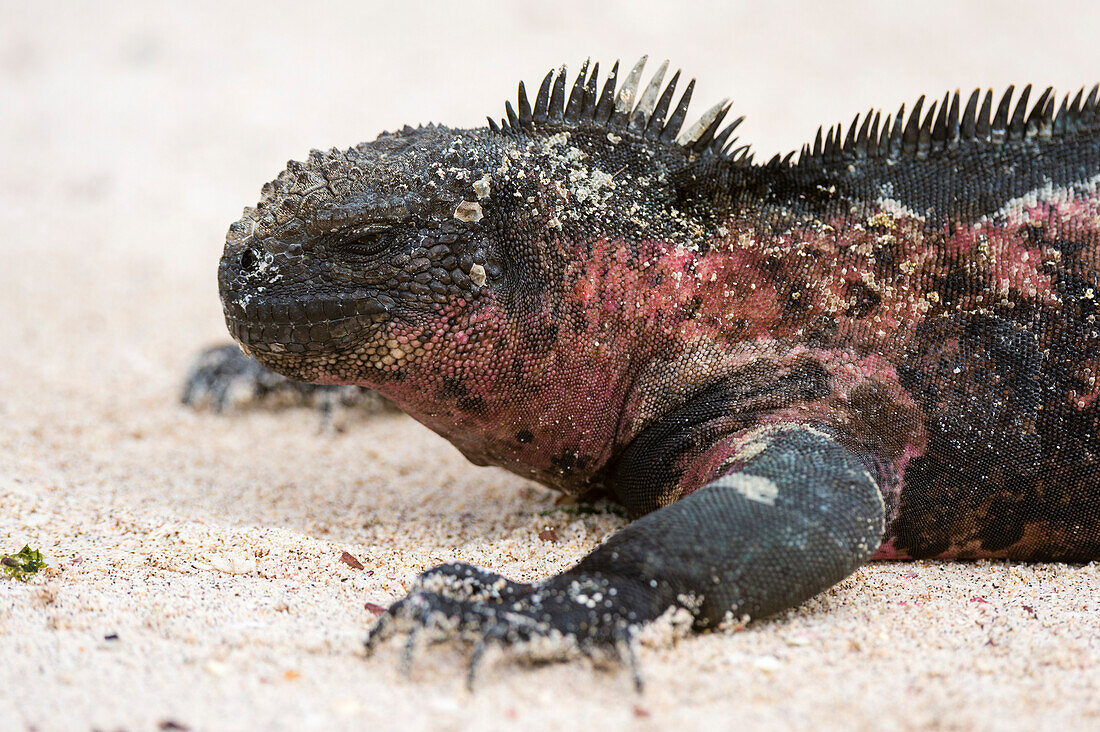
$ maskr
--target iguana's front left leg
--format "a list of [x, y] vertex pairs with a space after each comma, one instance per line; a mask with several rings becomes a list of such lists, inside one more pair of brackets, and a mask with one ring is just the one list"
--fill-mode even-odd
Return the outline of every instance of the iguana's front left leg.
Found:
[[321, 410], [323, 426], [328, 424], [336, 408], [360, 408], [368, 412], [377, 412], [395, 408], [388, 400], [372, 390], [355, 386], [330, 386], [295, 381], [272, 371], [241, 351], [238, 346], [229, 344], [207, 348], [196, 357], [185, 380], [180, 401], [185, 405], [196, 409], [207, 406], [220, 413], [233, 406], [311, 406]]
[[[862, 461], [820, 427], [798, 424], [773, 424], [740, 434], [722, 436], [689, 451], [694, 459], [714, 468], [697, 491], [634, 522], [564, 573], [532, 586], [516, 584], [482, 571], [475, 582], [462, 582], [463, 592], [454, 592], [439, 578], [464, 565], [448, 565], [426, 572], [409, 596], [392, 606], [373, 631], [368, 646], [402, 629], [431, 628], [433, 637], [484, 637], [518, 645], [550, 638], [581, 649], [620, 642], [643, 624], [672, 609], [685, 608], [698, 628], [712, 627], [727, 619], [765, 616], [793, 606], [831, 586], [855, 570], [878, 549], [884, 527], [884, 509], [878, 486]], [[646, 454], [630, 453], [620, 469], [635, 495], [666, 496], [669, 488], [656, 476], [669, 476], [668, 461], [684, 458], [684, 441], [678, 438], [673, 445], [652, 444]], [[656, 477], [646, 486], [645, 475]]]

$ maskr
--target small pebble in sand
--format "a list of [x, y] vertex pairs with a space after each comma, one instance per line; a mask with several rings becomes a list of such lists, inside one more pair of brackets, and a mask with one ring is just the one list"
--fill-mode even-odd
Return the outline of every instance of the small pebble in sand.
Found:
[[343, 551], [340, 558], [340, 561], [355, 569], [363, 570], [364, 566], [356, 557], [347, 551]]
[[785, 644], [790, 647], [799, 647], [811, 645], [811, 640], [809, 637], [802, 635], [788, 635], [784, 637]]
[[239, 554], [228, 554], [226, 555], [212, 555], [209, 559], [209, 566], [218, 571], [230, 574], [247, 574], [255, 571], [256, 567], [255, 560]]
[[227, 675], [229, 671], [229, 667], [224, 663], [214, 660], [209, 660], [204, 664], [203, 669], [208, 673], [214, 676], [223, 677]]
[[773, 673], [781, 669], [782, 663], [776, 657], [768, 655], [758, 657], [753, 663], [753, 666], [759, 671], [766, 673]]

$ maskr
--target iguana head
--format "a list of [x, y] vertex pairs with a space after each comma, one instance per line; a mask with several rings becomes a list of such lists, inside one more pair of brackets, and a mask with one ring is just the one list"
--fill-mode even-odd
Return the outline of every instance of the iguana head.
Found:
[[727, 141], [737, 122], [716, 135], [728, 106], [719, 103], [677, 141], [691, 95], [692, 81], [675, 108], [671, 105], [678, 75], [660, 92], [667, 61], [636, 100], [643, 58], [617, 89], [617, 64], [597, 97], [598, 67], [584, 66], [566, 102], [565, 72], [548, 74], [532, 109], [521, 82], [517, 112], [508, 104], [508, 119], [481, 129], [459, 130], [433, 125], [405, 129], [343, 151], [313, 152], [305, 162], [293, 162], [263, 190], [261, 202], [230, 227], [219, 271], [220, 290], [229, 330], [247, 351], [270, 368], [300, 380], [373, 385], [404, 379], [417, 364], [459, 380], [476, 357], [480, 369], [498, 368], [500, 358], [517, 356], [488, 334], [505, 326], [496, 319], [548, 318], [555, 303], [549, 302], [578, 245], [620, 237], [687, 241], [702, 234], [677, 197], [672, 178], [698, 161], [729, 157]]
[[374, 383], [398, 375], [423, 353], [435, 334], [411, 335], [414, 328], [438, 328], [441, 311], [460, 312], [502, 271], [491, 246], [498, 223], [486, 215], [492, 193], [487, 172], [501, 155], [500, 140], [484, 131], [454, 130], [434, 125], [384, 134], [373, 142], [342, 151], [312, 152], [305, 162], [292, 161], [276, 179], [264, 187], [262, 201], [231, 226], [219, 271], [221, 295], [229, 330], [250, 354], [275, 370], [302, 381]]

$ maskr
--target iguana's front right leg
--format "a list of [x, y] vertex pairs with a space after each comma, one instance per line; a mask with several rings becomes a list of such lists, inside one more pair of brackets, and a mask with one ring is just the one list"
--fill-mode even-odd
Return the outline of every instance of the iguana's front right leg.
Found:
[[[392, 606], [373, 631], [369, 646], [401, 629], [430, 628], [434, 637], [482, 637], [520, 645], [548, 637], [578, 648], [615, 644], [671, 609], [684, 608], [697, 628], [714, 627], [724, 620], [766, 616], [795, 605], [833, 585], [859, 567], [878, 548], [884, 528], [884, 509], [878, 486], [862, 461], [822, 428], [813, 425], [779, 423], [716, 438], [701, 446], [679, 434], [665, 442], [651, 442], [645, 452], [630, 451], [618, 474], [632, 495], [623, 496], [628, 503], [668, 494], [669, 463], [691, 455], [695, 465], [686, 465], [684, 474], [701, 465], [712, 466], [700, 489], [637, 520], [565, 572], [535, 585], [519, 585], [479, 570], [475, 591], [452, 592], [447, 583], [432, 580], [455, 573], [461, 565], [447, 565], [426, 572], [409, 596]], [[501, 592], [482, 591], [496, 586]]]
[[[710, 448], [696, 451], [696, 462], [712, 467], [700, 488], [670, 505], [647, 514], [605, 543], [570, 571], [634, 576], [648, 579], [656, 604], [681, 604], [693, 611], [696, 627], [711, 627], [730, 617], [764, 617], [796, 605], [840, 581], [867, 560], [879, 546], [884, 529], [884, 508], [878, 485], [862, 461], [839, 443], [827, 430], [812, 424], [776, 423], [717, 440]], [[669, 475], [660, 452], [648, 459], [638, 454], [618, 472], [630, 472], [634, 502], [654, 499], [667, 489], [655, 480], [647, 487], [645, 474]]]

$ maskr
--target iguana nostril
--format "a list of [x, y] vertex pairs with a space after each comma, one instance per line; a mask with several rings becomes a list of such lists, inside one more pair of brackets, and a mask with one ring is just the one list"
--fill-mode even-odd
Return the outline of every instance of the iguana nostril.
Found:
[[240, 260], [240, 266], [243, 273], [248, 274], [254, 271], [259, 261], [259, 257], [254, 247], [248, 247], [242, 254]]

